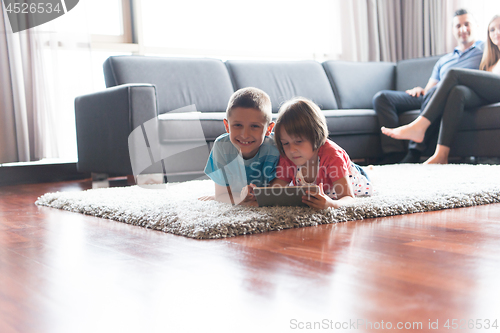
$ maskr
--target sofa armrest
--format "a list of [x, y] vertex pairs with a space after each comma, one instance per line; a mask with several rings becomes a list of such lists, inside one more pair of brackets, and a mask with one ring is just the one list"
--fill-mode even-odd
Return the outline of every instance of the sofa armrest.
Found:
[[153, 118], [158, 116], [158, 110], [156, 88], [153, 84], [125, 84], [98, 92], [77, 97], [75, 101], [75, 114], [78, 154], [77, 168], [81, 172], [105, 173], [115, 175], [132, 175], [128, 146], [128, 136], [136, 127]]

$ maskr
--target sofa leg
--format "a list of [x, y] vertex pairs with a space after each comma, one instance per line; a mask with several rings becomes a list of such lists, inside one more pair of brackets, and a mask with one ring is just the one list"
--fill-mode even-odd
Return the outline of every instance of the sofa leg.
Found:
[[134, 175], [127, 175], [127, 185], [136, 185], [136, 179]]
[[464, 158], [465, 159], [465, 163], [470, 164], [478, 164], [478, 162], [475, 156], [471, 156]]
[[109, 186], [109, 175], [105, 173], [91, 173], [92, 183], [92, 187], [93, 189], [104, 188], [108, 188]]

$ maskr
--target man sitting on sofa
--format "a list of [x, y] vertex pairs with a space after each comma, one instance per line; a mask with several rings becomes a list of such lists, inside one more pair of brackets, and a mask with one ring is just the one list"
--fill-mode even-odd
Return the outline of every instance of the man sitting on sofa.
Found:
[[[425, 88], [416, 87], [405, 92], [385, 90], [376, 94], [373, 99], [373, 105], [378, 117], [380, 127], [392, 128], [399, 127], [398, 114], [415, 109], [423, 110], [435, 91], [439, 82], [450, 68], [459, 68], [478, 69], [482, 56], [484, 43], [476, 40], [477, 22], [465, 9], [460, 9], [455, 12], [453, 20], [453, 34], [459, 44], [453, 52], [445, 55], [438, 60]], [[436, 135], [439, 129], [439, 122], [435, 122], [427, 131], [423, 143], [417, 143], [410, 141], [407, 155], [402, 141], [396, 140], [384, 135], [381, 136], [381, 143], [384, 156], [380, 164], [407, 163], [418, 163], [422, 153], [426, 148], [426, 143]]]

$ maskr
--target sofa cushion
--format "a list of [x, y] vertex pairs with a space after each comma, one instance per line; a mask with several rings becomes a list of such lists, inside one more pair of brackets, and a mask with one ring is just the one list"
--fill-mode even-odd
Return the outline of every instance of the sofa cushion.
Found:
[[[476, 109], [466, 110], [460, 123], [459, 127], [459, 131], [469, 131], [492, 130], [496, 130], [500, 129], [500, 102], [495, 104], [487, 105]], [[400, 125], [408, 124], [420, 115], [420, 110], [412, 110], [404, 113], [400, 115]]]
[[107, 87], [130, 83], [148, 83], [153, 84], [157, 87], [158, 108], [160, 114], [193, 104], [195, 104], [198, 111], [208, 112], [219, 111], [225, 111], [230, 97], [234, 91], [228, 72], [222, 61], [214, 59], [167, 58], [163, 57], [137, 56], [113, 56], [104, 61], [104, 70]]
[[437, 60], [441, 58], [441, 56], [433, 56], [424, 58], [412, 59], [399, 61], [396, 66], [396, 90], [403, 91], [419, 86], [421, 87], [425, 87], [432, 73], [433, 68]]
[[163, 143], [174, 141], [189, 141], [193, 139], [193, 132], [189, 129], [198, 128], [198, 123], [201, 123], [206, 142], [214, 141], [217, 137], [225, 132], [225, 128], [223, 123], [226, 113], [224, 112], [217, 112], [203, 113], [199, 112], [191, 113], [175, 113], [170, 112], [158, 116], [159, 122], [160, 141]]
[[466, 111], [461, 122], [460, 130], [465, 131], [489, 130], [500, 129], [500, 103], [496, 103], [481, 107], [475, 110], [466, 110]]
[[349, 109], [343, 110], [331, 110], [323, 111], [325, 116], [330, 136], [341, 135], [372, 134], [380, 134], [380, 129], [377, 116], [374, 110], [366, 109]]
[[393, 90], [395, 87], [395, 64], [386, 62], [352, 62], [331, 60], [323, 63], [323, 66], [327, 74], [336, 96], [339, 108], [344, 109], [369, 109], [373, 108], [372, 101], [374, 95], [381, 90]]
[[[226, 132], [222, 121], [225, 117], [225, 112], [219, 112], [203, 113], [199, 112], [191, 113], [173, 113], [169, 112], [159, 116], [160, 138], [161, 142], [165, 143], [177, 141], [192, 141], [195, 139], [191, 129], [198, 128], [197, 122], [201, 123], [206, 142], [212, 142], [220, 135]], [[373, 110], [327, 110], [323, 111], [326, 118], [328, 129], [331, 136], [339, 135], [374, 134], [380, 134], [380, 129], [376, 114]], [[278, 114], [274, 113], [272, 119], [276, 120]]]
[[337, 105], [334, 94], [332, 90], [327, 77], [320, 63], [313, 61], [244, 61], [230, 60], [225, 63], [231, 75], [235, 90], [250, 86], [259, 88], [268, 93], [271, 99], [273, 107], [273, 112], [278, 112], [280, 105], [285, 101], [297, 96], [301, 96], [312, 100], [322, 109], [337, 109]]
[[[217, 112], [203, 113], [199, 112], [193, 113], [175, 113], [170, 112], [158, 116], [159, 122], [160, 140], [164, 143], [175, 141], [189, 141], [193, 139], [193, 133], [190, 129], [197, 128], [197, 122], [200, 122], [206, 142], [213, 142], [217, 137], [226, 132], [223, 121], [227, 113], [223, 112]], [[278, 118], [275, 112], [272, 117], [274, 121]]]

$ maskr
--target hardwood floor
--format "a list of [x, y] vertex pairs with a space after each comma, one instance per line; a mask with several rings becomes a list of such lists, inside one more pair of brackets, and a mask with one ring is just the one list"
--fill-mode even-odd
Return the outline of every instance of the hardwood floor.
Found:
[[[68, 182], [0, 187], [0, 333], [35, 333], [43, 332], [276, 332], [313, 331], [309, 327], [322, 331], [357, 332], [378, 332], [403, 328], [399, 331], [474, 332], [500, 332], [500, 204], [374, 219], [214, 240], [195, 240], [107, 220], [34, 205], [36, 198], [48, 191], [79, 191], [91, 187], [90, 180]], [[448, 319], [450, 329], [444, 327]]]

